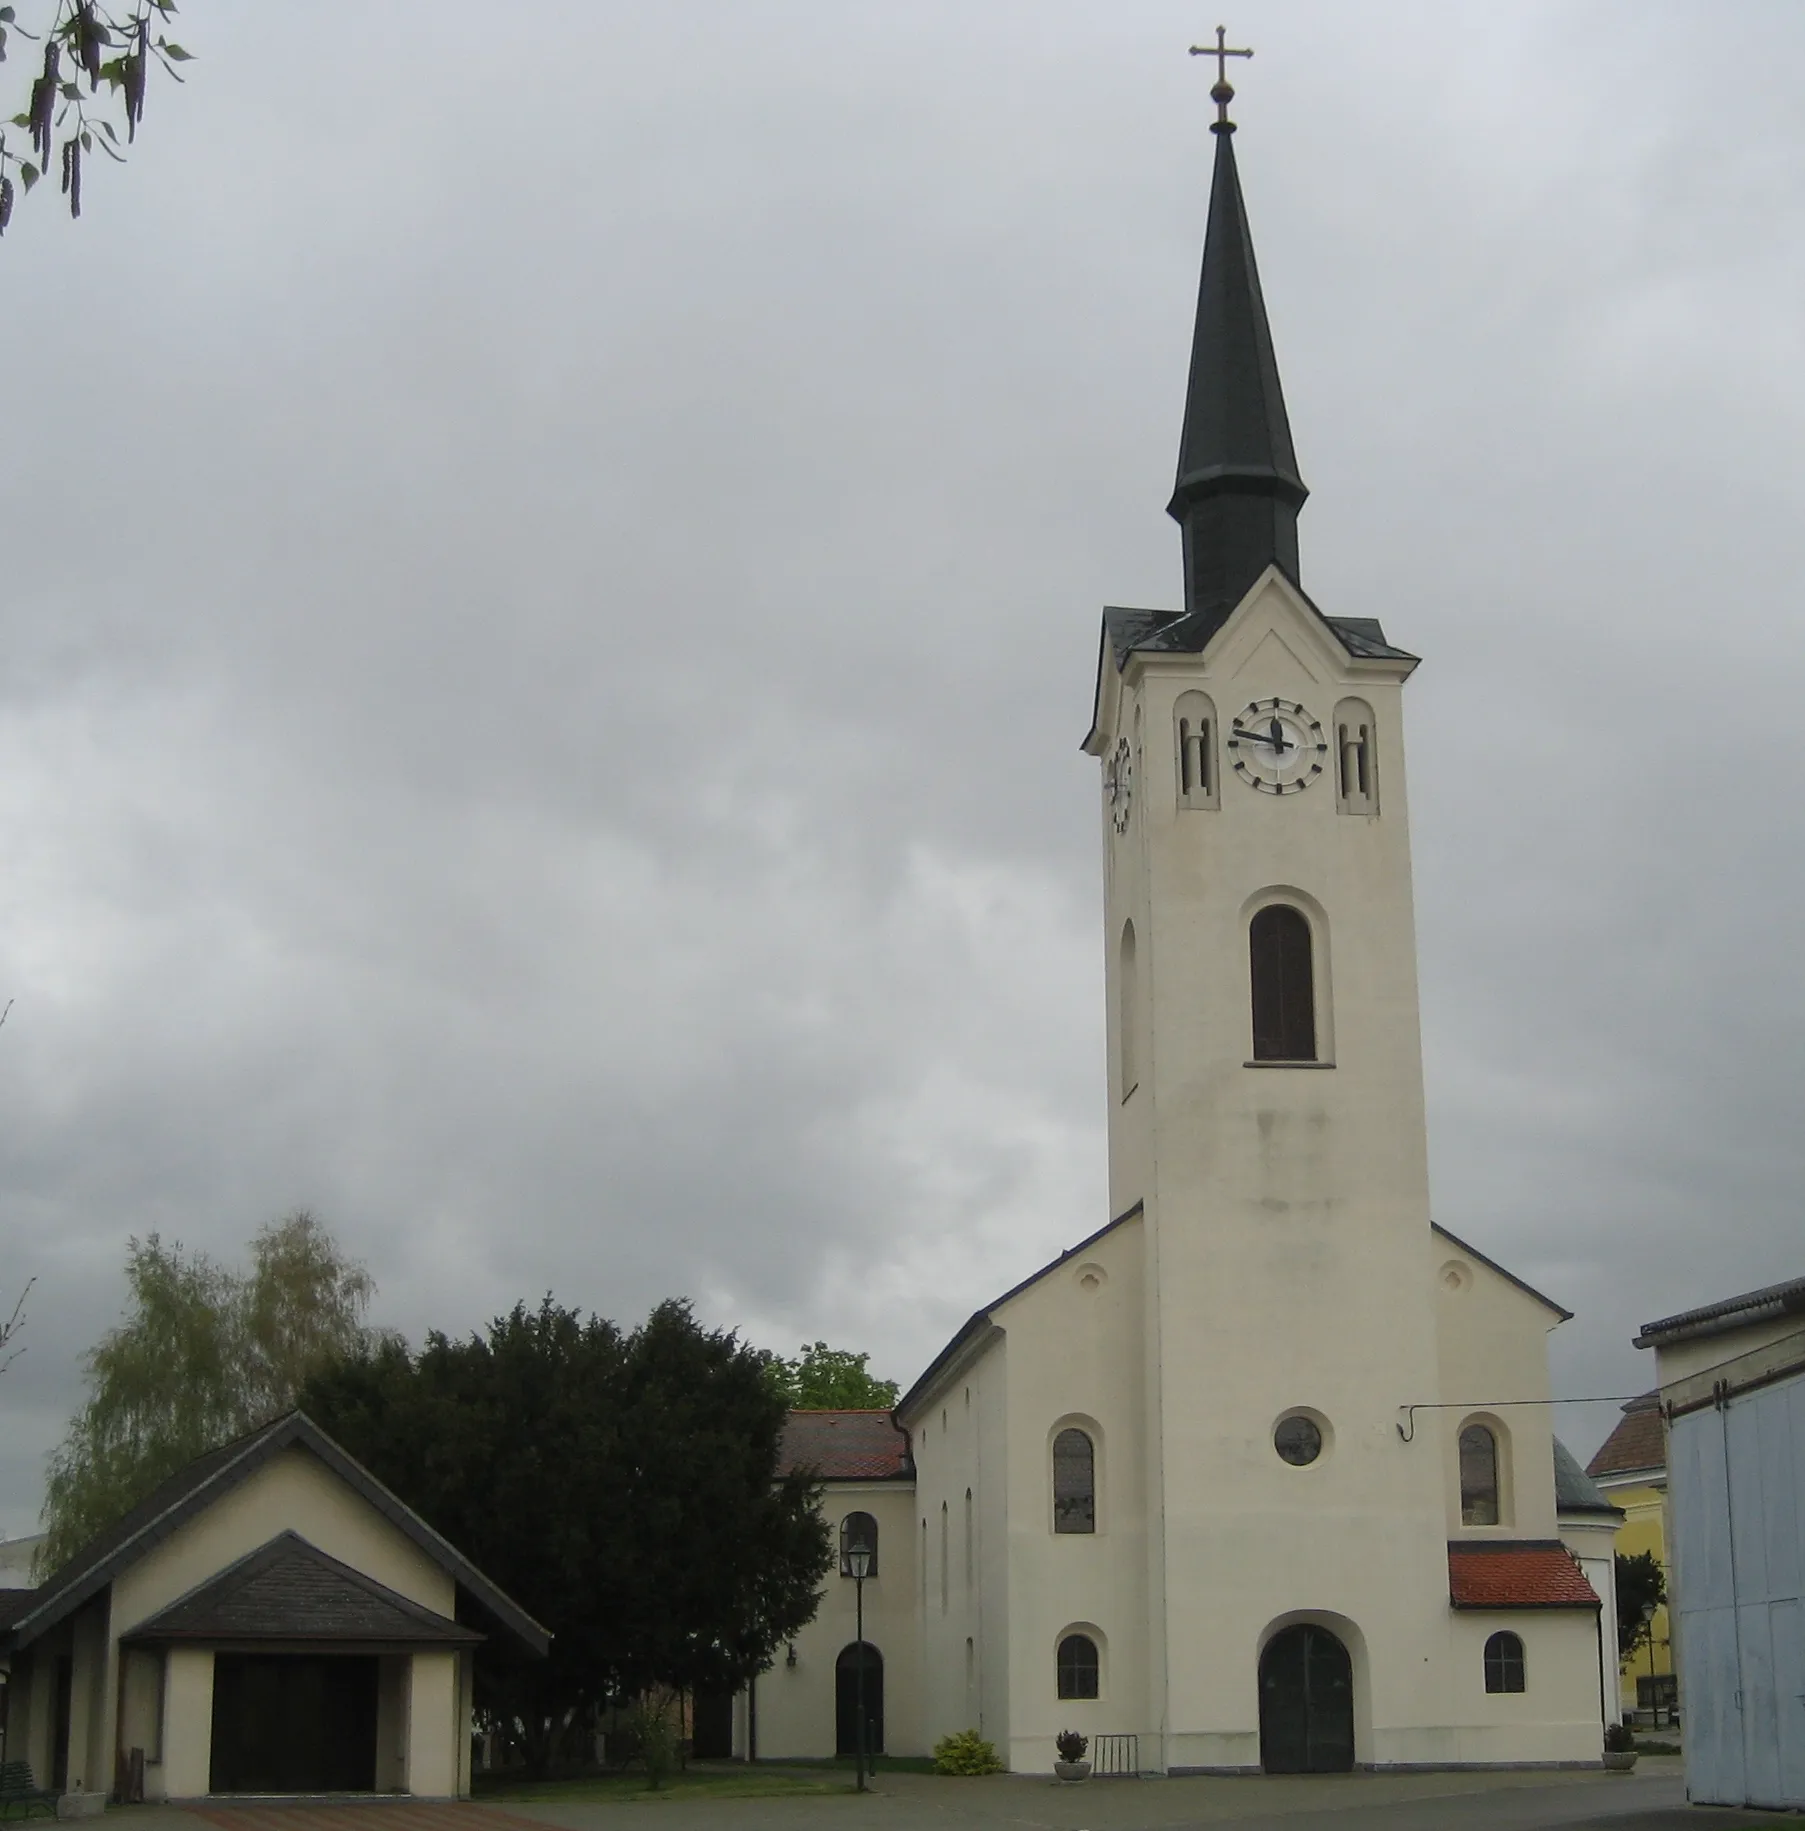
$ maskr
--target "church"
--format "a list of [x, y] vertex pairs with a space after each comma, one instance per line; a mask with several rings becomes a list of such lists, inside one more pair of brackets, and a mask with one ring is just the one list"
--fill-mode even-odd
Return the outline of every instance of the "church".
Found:
[[[818, 1474], [843, 1557], [814, 1622], [734, 1706], [735, 1752], [767, 1758], [826, 1754], [866, 1747], [920, 1755], [947, 1733], [976, 1727], [1015, 1771], [1048, 1772], [1059, 1731], [1083, 1732], [1099, 1772], [1195, 1773], [1597, 1764], [1617, 1693], [1609, 1550], [1619, 1516], [1553, 1439], [1546, 1337], [1569, 1312], [1430, 1218], [1402, 710], [1416, 660], [1373, 618], [1322, 610], [1301, 586], [1297, 524], [1304, 499], [1236, 165], [1229, 84], [1218, 76], [1212, 185], [1172, 514], [1182, 534], [1182, 607], [1104, 610], [1086, 751], [1099, 762], [1107, 1012], [1110, 1216], [1105, 1226], [974, 1313], [889, 1413], [795, 1414], [785, 1456]], [[866, 1581], [851, 1578], [855, 1545], [870, 1553]]]

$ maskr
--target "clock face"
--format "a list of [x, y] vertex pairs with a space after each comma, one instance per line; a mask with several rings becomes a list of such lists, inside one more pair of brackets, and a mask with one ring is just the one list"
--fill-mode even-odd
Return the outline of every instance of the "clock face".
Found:
[[1321, 725], [1299, 703], [1279, 698], [1266, 698], [1252, 702], [1233, 718], [1226, 740], [1236, 774], [1256, 790], [1279, 796], [1300, 792], [1323, 773], [1329, 748]]
[[1126, 831], [1131, 814], [1133, 765], [1132, 751], [1127, 738], [1121, 738], [1104, 769], [1106, 801], [1115, 830], [1119, 834]]

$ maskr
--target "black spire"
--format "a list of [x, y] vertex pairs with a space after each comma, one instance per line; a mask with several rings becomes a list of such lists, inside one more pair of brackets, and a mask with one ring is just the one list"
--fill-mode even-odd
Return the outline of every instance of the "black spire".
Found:
[[1219, 106], [1213, 179], [1175, 492], [1167, 510], [1183, 529], [1186, 611], [1225, 611], [1240, 598], [1269, 564], [1276, 563], [1294, 582], [1298, 577], [1297, 514], [1308, 493], [1298, 472], [1233, 151], [1233, 124], [1225, 116], [1231, 90], [1224, 80], [1212, 92]]

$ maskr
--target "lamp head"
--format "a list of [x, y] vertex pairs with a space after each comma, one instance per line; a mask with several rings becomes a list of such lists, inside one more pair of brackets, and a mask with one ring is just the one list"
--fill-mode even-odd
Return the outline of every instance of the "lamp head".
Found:
[[862, 1581], [870, 1575], [872, 1560], [872, 1549], [861, 1539], [855, 1541], [848, 1551], [847, 1560], [850, 1573], [855, 1579]]

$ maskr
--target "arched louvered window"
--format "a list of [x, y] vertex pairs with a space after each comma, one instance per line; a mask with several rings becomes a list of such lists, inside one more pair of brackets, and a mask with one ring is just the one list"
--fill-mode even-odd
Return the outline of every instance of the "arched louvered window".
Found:
[[1375, 716], [1365, 701], [1350, 699], [1339, 702], [1334, 714], [1337, 802], [1338, 811], [1350, 814], [1376, 814], [1379, 810]]
[[1507, 1631], [1492, 1634], [1485, 1644], [1483, 1657], [1485, 1688], [1488, 1693], [1523, 1693], [1526, 1688], [1526, 1672], [1523, 1642], [1517, 1634]]
[[1091, 1533], [1095, 1531], [1095, 1455], [1092, 1440], [1086, 1432], [1076, 1427], [1059, 1431], [1054, 1440], [1052, 1456], [1054, 1529], [1056, 1533]]
[[1462, 1524], [1490, 1527], [1499, 1524], [1501, 1519], [1498, 1445], [1494, 1432], [1484, 1424], [1474, 1423], [1463, 1427], [1459, 1439], [1459, 1468]]
[[1056, 1660], [1058, 1696], [1062, 1699], [1096, 1699], [1099, 1694], [1100, 1659], [1097, 1646], [1089, 1636], [1082, 1634], [1068, 1634], [1059, 1641]]
[[854, 1511], [843, 1518], [840, 1530], [840, 1569], [843, 1576], [852, 1577], [851, 1553], [854, 1546], [862, 1543], [870, 1553], [866, 1576], [875, 1577], [878, 1573], [878, 1526], [874, 1517], [864, 1511]]
[[1213, 809], [1219, 806], [1216, 758], [1216, 719], [1212, 700], [1199, 691], [1187, 691], [1179, 696], [1174, 711], [1174, 734], [1177, 766], [1179, 807], [1191, 809]]
[[1314, 1061], [1317, 1057], [1312, 936], [1308, 920], [1300, 910], [1284, 903], [1260, 908], [1251, 921], [1249, 935], [1253, 1048], [1255, 1061]]

